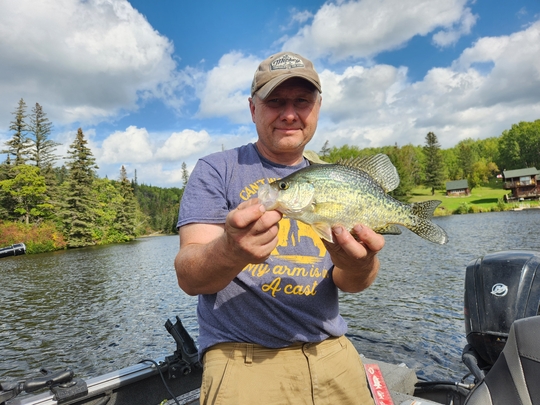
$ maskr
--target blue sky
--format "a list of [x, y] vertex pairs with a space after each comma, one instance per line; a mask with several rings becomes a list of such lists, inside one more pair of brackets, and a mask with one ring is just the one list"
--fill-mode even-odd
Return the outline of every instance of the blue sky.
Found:
[[54, 125], [52, 139], [62, 144], [57, 151], [63, 156], [81, 126], [98, 161], [100, 177], [117, 178], [122, 164], [132, 177], [136, 169], [138, 182], [164, 187], [181, 186], [181, 166], [184, 161], [190, 170], [203, 155], [256, 140], [256, 134], [248, 110], [249, 87], [258, 62], [281, 49], [297, 52], [311, 59], [320, 73], [323, 89], [323, 104], [317, 134], [308, 147], [318, 152], [328, 139], [330, 146], [353, 145], [360, 147], [413, 144], [423, 145], [427, 132], [434, 132], [445, 149], [464, 139], [498, 136], [516, 122], [540, 119], [540, 3], [536, 0], [497, 1], [487, 0], [449, 0], [273, 1], [98, 0], [0, 1], [0, 144], [12, 137], [8, 127], [20, 97], [26, 101], [29, 111], [38, 101]]

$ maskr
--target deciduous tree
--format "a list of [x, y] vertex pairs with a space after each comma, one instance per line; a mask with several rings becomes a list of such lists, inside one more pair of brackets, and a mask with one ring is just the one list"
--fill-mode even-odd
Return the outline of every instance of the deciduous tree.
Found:
[[53, 207], [50, 203], [47, 202], [45, 181], [38, 167], [27, 165], [17, 165], [12, 168], [12, 175], [7, 179], [0, 181], [0, 191], [13, 201], [9, 204], [12, 207], [11, 218], [22, 218], [26, 224], [49, 215]]
[[540, 168], [540, 119], [533, 122], [522, 122], [512, 125], [511, 130], [504, 130], [499, 140], [499, 148], [500, 160], [497, 164], [501, 170], [511, 170], [532, 167]]

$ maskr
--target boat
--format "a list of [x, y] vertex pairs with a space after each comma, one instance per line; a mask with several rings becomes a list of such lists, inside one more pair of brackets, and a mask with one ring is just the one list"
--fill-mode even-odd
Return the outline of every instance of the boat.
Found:
[[2, 248], [0, 248], [0, 258], [2, 258], [12, 256], [17, 256], [22, 255], [26, 253], [26, 245], [23, 243], [18, 243]]
[[[362, 357], [376, 405], [483, 405], [536, 404], [540, 403], [540, 386], [534, 383], [540, 374], [540, 264], [540, 252], [527, 250], [511, 250], [487, 254], [469, 263], [466, 270], [464, 302], [465, 329], [468, 343], [463, 350], [462, 360], [470, 372], [459, 381], [423, 381], [418, 379], [415, 371], [402, 364], [391, 364]], [[85, 380], [76, 377], [74, 371], [70, 369], [56, 371], [42, 370], [42, 375], [21, 381], [0, 382], [0, 405], [178, 405], [199, 404], [202, 370], [195, 343], [182, 324], [181, 320], [177, 315], [175, 323], [168, 320], [164, 326], [176, 343], [176, 349], [172, 355], [157, 359], [147, 359], [128, 367], [96, 377]]]

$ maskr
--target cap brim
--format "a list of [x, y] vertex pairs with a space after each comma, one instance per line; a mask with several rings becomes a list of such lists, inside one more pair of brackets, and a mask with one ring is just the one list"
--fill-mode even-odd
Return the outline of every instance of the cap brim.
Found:
[[321, 88], [319, 84], [311, 78], [301, 74], [288, 74], [286, 75], [281, 75], [272, 79], [255, 92], [259, 98], [264, 100], [274, 89], [284, 82], [290, 79], [295, 78], [300, 78], [305, 80], [314, 85], [314, 86], [321, 94]]

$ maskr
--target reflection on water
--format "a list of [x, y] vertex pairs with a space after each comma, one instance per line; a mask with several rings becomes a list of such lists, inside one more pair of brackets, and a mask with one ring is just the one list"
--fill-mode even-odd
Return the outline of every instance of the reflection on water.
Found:
[[[1, 259], [0, 272], [3, 282], [0, 291], [0, 377], [23, 377], [35, 373], [43, 366], [53, 370], [71, 366], [80, 377], [93, 376], [133, 364], [144, 358], [154, 358], [171, 354], [177, 347], [162, 325], [179, 314], [190, 333], [196, 338], [196, 298], [187, 296], [177, 286], [172, 262], [178, 248], [178, 237], [141, 238], [133, 243]], [[540, 249], [536, 224], [540, 223], [540, 211], [493, 213], [435, 218], [436, 222], [446, 230], [450, 239], [448, 245], [440, 246], [427, 242], [406, 230], [399, 236], [388, 236], [386, 246], [381, 255], [381, 271], [373, 286], [361, 294], [341, 294], [341, 311], [349, 323], [349, 334], [361, 352], [370, 357], [393, 362], [402, 362], [419, 370], [419, 375], [431, 379], [454, 379], [463, 377], [465, 369], [460, 366], [461, 350], [465, 343], [462, 306], [465, 268], [469, 261], [489, 252], [514, 248]]]
[[0, 263], [2, 277], [7, 281], [0, 292], [0, 376], [5, 375], [22, 377], [30, 371], [34, 372], [42, 366], [55, 369], [72, 366], [80, 376], [92, 376], [133, 364], [144, 358], [153, 358], [171, 354], [177, 348], [163, 327], [166, 319], [181, 314], [191, 333], [196, 334], [196, 299], [183, 294], [177, 286], [173, 266], [173, 260], [178, 248], [178, 237], [144, 238], [129, 244], [90, 248], [4, 259]]
[[419, 376], [431, 379], [459, 379], [467, 372], [461, 364], [461, 350], [466, 343], [463, 316], [463, 301], [465, 269], [470, 261], [487, 253], [509, 249], [527, 249], [540, 250], [540, 241], [537, 235], [537, 228], [540, 221], [540, 210], [477, 214], [435, 218], [435, 222], [446, 230], [449, 236], [449, 243], [445, 245], [436, 245], [419, 238], [407, 230], [400, 236], [387, 236], [385, 249], [380, 253], [381, 269], [376, 282], [362, 294], [343, 294], [341, 309], [349, 322], [349, 331], [359, 350], [367, 356], [393, 362], [402, 362], [419, 370]]

